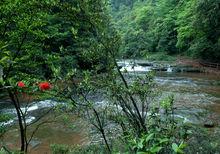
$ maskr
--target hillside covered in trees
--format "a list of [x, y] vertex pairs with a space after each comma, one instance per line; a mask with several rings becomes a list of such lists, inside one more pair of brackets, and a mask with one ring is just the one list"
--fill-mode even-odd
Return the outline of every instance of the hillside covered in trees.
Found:
[[208, 59], [212, 61], [220, 61], [220, 4], [218, 0], [111, 0], [112, 8], [112, 15], [117, 28], [122, 36], [121, 54], [127, 57], [141, 57], [147, 53], [145, 52], [165, 52], [169, 54], [177, 54], [186, 55], [198, 58]]
[[[42, 0], [0, 0], [0, 154], [39, 154], [43, 153], [62, 154], [147, 154], [220, 153], [220, 75], [220, 66], [219, 62], [220, 56], [220, 0]], [[184, 59], [186, 55], [189, 61], [187, 65], [174, 60], [179, 57]], [[149, 55], [162, 55], [160, 60], [149, 59]], [[202, 60], [217, 67], [202, 65]], [[173, 60], [168, 60], [167, 56]], [[193, 63], [198, 60], [198, 64]]]

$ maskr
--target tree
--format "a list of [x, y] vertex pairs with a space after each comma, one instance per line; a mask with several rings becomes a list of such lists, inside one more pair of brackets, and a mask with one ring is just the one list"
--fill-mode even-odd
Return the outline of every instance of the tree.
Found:
[[[85, 1], [78, 0], [76, 1], [65, 0], [67, 1], [48, 0], [41, 2], [34, 0], [29, 1], [19, 0], [15, 2], [11, 0], [0, 1], [0, 9], [1, 13], [0, 20], [0, 52], [0, 64], [3, 68], [3, 75], [1, 79], [1, 89], [5, 90], [16, 110], [19, 123], [21, 146], [20, 151], [27, 152], [29, 141], [26, 131], [27, 127], [25, 116], [26, 116], [25, 112], [21, 110], [22, 103], [26, 104], [27, 106], [28, 102], [21, 102], [20, 97], [24, 97], [17, 92], [24, 92], [28, 95], [35, 95], [40, 96], [45, 94], [39, 93], [36, 83], [49, 80], [56, 82], [57, 78], [62, 79], [72, 71], [77, 68], [84, 69], [92, 69], [103, 72], [108, 62], [105, 53], [105, 49], [100, 44], [101, 37], [104, 33], [98, 34], [101, 32], [96, 29], [102, 29], [103, 23], [107, 24], [106, 15], [103, 10], [103, 6], [107, 2], [98, 0], [96, 1], [91, 0]], [[25, 86], [20, 85], [17, 81], [22, 81]], [[93, 69], [98, 67], [100, 69]]]
[[192, 42], [191, 47], [190, 45], [189, 51], [190, 51], [196, 55], [198, 55], [203, 58], [207, 58], [213, 61], [219, 62], [220, 58], [220, 50], [219, 46], [220, 32], [219, 33], [220, 27], [220, 23], [219, 25], [220, 19], [220, 6], [218, 2], [214, 0], [209, 0], [207, 1], [201, 1], [197, 2], [195, 9], [195, 20], [192, 21], [192, 23], [195, 28], [196, 33], [195, 38]]
[[[27, 153], [29, 143], [33, 136], [31, 135], [28, 139], [27, 132], [28, 125], [26, 121], [27, 110], [24, 111], [20, 109], [22, 105], [21, 98], [19, 92], [23, 92], [28, 95], [37, 90], [33, 89], [23, 90], [20, 88], [25, 88], [25, 84], [30, 87], [35, 83], [52, 77], [52, 65], [57, 56], [55, 54], [51, 55], [50, 52], [45, 50], [44, 40], [50, 36], [47, 32], [46, 34], [45, 28], [48, 24], [48, 17], [51, 16], [51, 11], [57, 2], [52, 0], [45, 1], [41, 3], [35, 0], [27, 1], [19, 0], [15, 2], [10, 0], [0, 2], [1, 13], [0, 22], [1, 27], [0, 32], [1, 36], [0, 43], [1, 53], [0, 65], [3, 66], [3, 76], [1, 80], [1, 85], [7, 92], [16, 111], [18, 120], [20, 135], [21, 144], [20, 151]], [[26, 83], [20, 82], [17, 81], [26, 81]]]

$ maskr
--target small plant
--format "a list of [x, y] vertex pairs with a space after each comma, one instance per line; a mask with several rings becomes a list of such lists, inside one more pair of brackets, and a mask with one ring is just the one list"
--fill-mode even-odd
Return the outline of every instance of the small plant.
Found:
[[182, 142], [178, 145], [175, 143], [172, 144], [172, 148], [175, 153], [179, 154], [183, 154], [184, 153], [183, 150], [186, 146], [187, 145], [183, 143], [185, 142]]
[[168, 138], [156, 138], [154, 133], [149, 133], [151, 134], [146, 134], [142, 136], [142, 137], [132, 141], [134, 142], [130, 144], [134, 144], [135, 145], [131, 148], [139, 154], [142, 154], [147, 153], [152, 154], [160, 152], [163, 148], [164, 144], [166, 144], [170, 141], [169, 140]]
[[66, 145], [54, 144], [53, 143], [50, 147], [52, 151], [52, 154], [68, 154], [69, 152], [70, 151], [68, 146]]
[[7, 153], [2, 147], [0, 150], [0, 154], [7, 154]]

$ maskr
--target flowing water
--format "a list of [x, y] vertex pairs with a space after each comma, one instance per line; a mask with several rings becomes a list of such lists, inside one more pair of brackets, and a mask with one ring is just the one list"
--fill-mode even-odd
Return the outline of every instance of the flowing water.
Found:
[[[85, 123], [75, 114], [71, 118], [66, 119], [65, 115], [58, 114], [54, 111], [57, 106], [64, 106], [64, 103], [50, 100], [44, 100], [46, 101], [32, 102], [26, 106], [22, 106], [21, 109], [23, 112], [27, 114], [26, 119], [26, 124], [32, 124], [28, 128], [28, 136], [31, 136], [33, 132], [39, 123], [34, 123], [41, 115], [47, 113], [40, 121], [45, 121], [45, 124], [41, 125], [38, 130], [34, 137], [30, 143], [30, 148], [29, 153], [34, 154], [39, 154], [39, 153], [43, 154], [50, 153], [50, 145], [55, 144], [63, 144], [71, 146], [82, 145], [88, 143], [87, 139]], [[19, 133], [17, 124], [18, 120], [16, 117], [16, 110], [10, 104], [10, 102], [0, 102], [0, 114], [10, 114], [11, 118], [9, 121], [0, 123], [1, 126], [6, 126], [8, 130], [1, 139], [0, 145], [6, 145], [10, 149], [19, 149], [20, 144], [19, 137]], [[49, 112], [47, 112], [51, 109], [55, 109]]]
[[181, 114], [185, 117], [189, 119], [192, 123], [204, 124], [206, 122], [211, 120], [211, 121], [219, 125], [220, 111], [219, 113], [220, 107], [219, 109], [220, 101], [220, 87], [219, 83], [220, 81], [220, 77], [215, 75], [200, 73], [158, 73], [156, 79], [159, 84], [164, 92], [162, 94], [174, 94], [175, 101], [174, 106], [178, 107], [176, 110], [177, 114]]
[[[175, 102], [174, 105], [176, 107], [175, 116], [181, 118], [185, 122], [193, 123], [202, 126], [206, 123], [210, 123], [216, 127], [219, 127], [220, 121], [220, 76], [210, 74], [202, 73], [193, 73], [175, 72], [173, 68], [169, 65], [164, 71], [158, 71], [156, 74], [155, 80], [162, 91], [162, 96], [174, 95]], [[57, 123], [53, 123], [46, 125], [39, 129], [31, 144], [31, 153], [49, 153], [49, 145], [54, 143], [59, 144], [75, 145], [80, 144], [84, 144], [88, 141], [86, 133], [86, 126], [80, 119], [76, 117], [72, 119], [72, 123], [73, 123], [71, 128], [63, 122], [63, 118]], [[12, 148], [19, 146], [19, 140], [18, 131], [14, 124], [16, 124], [15, 111], [12, 106], [10, 106], [8, 102], [0, 102], [0, 114], [5, 113], [9, 113], [15, 116], [11, 120], [5, 123], [0, 124], [8, 126], [9, 131], [5, 134], [4, 138], [4, 144]], [[43, 101], [30, 103], [26, 112], [28, 113], [27, 122], [30, 123], [36, 119], [39, 112], [58, 105], [63, 103], [59, 103], [49, 100]], [[129, 64], [122, 66], [122, 70], [127, 72], [130, 75], [142, 75], [149, 71], [153, 69], [153, 66], [131, 66]], [[15, 139], [12, 141], [8, 139], [14, 138]], [[22, 108], [23, 112], [26, 108]], [[53, 118], [53, 115], [48, 116]], [[81, 129], [84, 127], [85, 129]]]

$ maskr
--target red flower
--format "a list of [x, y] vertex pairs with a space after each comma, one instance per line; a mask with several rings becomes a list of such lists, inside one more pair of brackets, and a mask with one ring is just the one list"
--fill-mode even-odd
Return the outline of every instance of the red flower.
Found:
[[51, 87], [50, 83], [46, 82], [43, 82], [39, 83], [39, 86], [40, 90], [49, 90]]
[[21, 81], [20, 80], [17, 84], [18, 87], [24, 88], [25, 86], [25, 84]]

